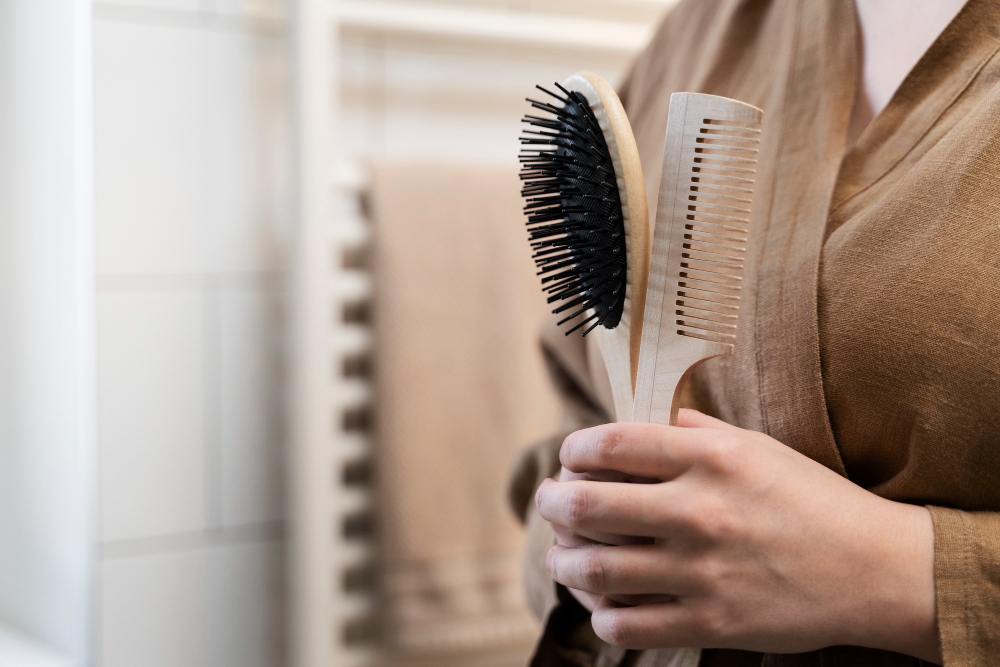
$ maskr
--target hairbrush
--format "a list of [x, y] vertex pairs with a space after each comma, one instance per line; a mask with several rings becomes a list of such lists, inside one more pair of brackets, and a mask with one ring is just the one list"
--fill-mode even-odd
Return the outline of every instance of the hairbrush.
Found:
[[653, 259], [648, 282], [633, 417], [635, 421], [676, 424], [681, 391], [694, 369], [710, 358], [734, 353], [746, 251], [761, 136], [762, 111], [748, 104], [723, 97], [692, 93], [675, 93], [671, 96], [653, 243]]
[[569, 334], [578, 331], [595, 336], [609, 376], [618, 421], [630, 420], [638, 367], [650, 249], [648, 210], [640, 160], [630, 125], [621, 102], [611, 86], [597, 74], [581, 72], [556, 85], [557, 92], [537, 87], [549, 97], [546, 101], [527, 100], [547, 116], [527, 115], [522, 121], [528, 125], [521, 139], [521, 175], [529, 236], [544, 291]]

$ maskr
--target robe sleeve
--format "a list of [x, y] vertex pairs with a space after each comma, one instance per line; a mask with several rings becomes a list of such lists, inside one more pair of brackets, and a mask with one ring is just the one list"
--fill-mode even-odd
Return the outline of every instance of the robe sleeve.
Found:
[[937, 610], [945, 667], [985, 667], [996, 664], [1000, 651], [1000, 512], [968, 512], [929, 506], [933, 518], [935, 537], [935, 570]]

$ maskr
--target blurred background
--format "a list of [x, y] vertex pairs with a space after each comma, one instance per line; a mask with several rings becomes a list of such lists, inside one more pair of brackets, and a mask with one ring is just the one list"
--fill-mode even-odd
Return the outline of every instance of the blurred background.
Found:
[[504, 486], [519, 449], [558, 430], [559, 412], [535, 340], [546, 312], [526, 245], [518, 198], [517, 139], [531, 90], [587, 68], [617, 83], [672, 0], [0, 0], [0, 667], [313, 667], [524, 664], [538, 629], [520, 585], [522, 530], [506, 502]]

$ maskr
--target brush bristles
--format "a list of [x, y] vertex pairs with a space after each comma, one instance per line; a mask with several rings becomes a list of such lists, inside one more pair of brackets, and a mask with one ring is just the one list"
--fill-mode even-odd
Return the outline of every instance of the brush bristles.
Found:
[[558, 304], [553, 313], [568, 313], [558, 324], [574, 321], [567, 335], [585, 326], [584, 336], [600, 324], [611, 329], [619, 324], [624, 308], [627, 278], [626, 240], [621, 201], [611, 155], [598, 121], [583, 95], [556, 84], [563, 96], [538, 87], [560, 104], [552, 104], [529, 99], [533, 107], [547, 113], [550, 117], [526, 115], [522, 122], [540, 130], [526, 129], [521, 139], [521, 145], [537, 147], [520, 151], [520, 162], [529, 237], [548, 302]]

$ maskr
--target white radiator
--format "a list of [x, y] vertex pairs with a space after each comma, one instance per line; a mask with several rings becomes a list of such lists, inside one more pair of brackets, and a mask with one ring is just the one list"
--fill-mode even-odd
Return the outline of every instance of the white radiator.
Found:
[[[290, 556], [290, 663], [292, 667], [342, 667], [387, 664], [370, 635], [378, 610], [369, 583], [373, 552], [366, 533], [370, 499], [364, 482], [370, 444], [366, 429], [371, 397], [365, 370], [371, 335], [357, 311], [371, 292], [370, 280], [357, 256], [368, 236], [358, 201], [365, 184], [360, 164], [368, 157], [390, 158], [407, 153], [426, 156], [466, 150], [463, 140], [428, 132], [387, 130], [391, 114], [386, 94], [355, 93], [364, 99], [363, 108], [345, 108], [345, 48], [395, 54], [405, 66], [407, 52], [430, 57], [449, 71], [476, 68], [467, 58], [481, 58], [492, 67], [541, 68], [564, 77], [576, 69], [604, 68], [604, 72], [619, 72], [649, 38], [657, 16], [677, 0], [439, 0], [293, 0], [290, 19], [295, 102], [295, 206], [298, 225], [293, 260], [289, 389], [291, 523]], [[518, 113], [496, 115], [498, 125], [481, 134], [494, 143], [482, 146], [480, 158], [514, 162]], [[436, 96], [490, 94], [516, 104], [532, 86], [505, 82], [508, 89], [476, 91], [456, 79], [453, 91], [434, 89]], [[384, 56], [375, 56], [362, 74], [391, 89]], [[455, 112], [456, 127], [466, 119], [445, 104], [436, 116]], [[384, 137], [402, 135], [399, 147]], [[360, 136], [381, 132], [380, 139]], [[449, 140], [457, 144], [438, 151]]]

